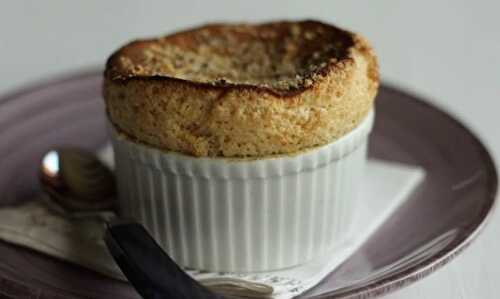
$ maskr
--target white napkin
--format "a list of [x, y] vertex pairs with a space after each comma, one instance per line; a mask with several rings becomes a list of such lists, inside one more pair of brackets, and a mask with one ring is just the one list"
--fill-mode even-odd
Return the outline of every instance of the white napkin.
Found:
[[[373, 160], [368, 160], [363, 185], [360, 195], [362, 204], [359, 208], [359, 215], [354, 228], [357, 238], [333, 248], [331, 253], [300, 266], [279, 271], [254, 273], [212, 273], [187, 270], [189, 274], [201, 283], [217, 292], [245, 297], [286, 299], [294, 297], [313, 287], [349, 257], [395, 210], [424, 178], [424, 171], [420, 168], [399, 164]], [[35, 200], [21, 206], [0, 209], [0, 239], [15, 244], [31, 248], [66, 261], [80, 265], [117, 279], [124, 279], [121, 272], [109, 254], [103, 241], [104, 225], [99, 219], [68, 220], [50, 211], [42, 200]], [[109, 146], [99, 153], [103, 161], [113, 167], [113, 156]]]

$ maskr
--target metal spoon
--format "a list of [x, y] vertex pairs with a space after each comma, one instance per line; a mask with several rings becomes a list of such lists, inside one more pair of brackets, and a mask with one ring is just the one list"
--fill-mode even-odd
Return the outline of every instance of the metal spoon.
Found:
[[44, 156], [41, 163], [39, 175], [42, 188], [49, 196], [48, 206], [54, 211], [66, 217], [76, 218], [91, 217], [98, 217], [108, 221], [114, 217], [115, 201], [115, 180], [112, 172], [96, 158], [94, 154], [81, 149], [69, 147], [48, 151]]
[[[114, 206], [115, 184], [112, 172], [103, 165], [93, 154], [80, 149], [72, 148], [62, 148], [50, 151], [43, 157], [40, 169], [40, 181], [43, 188], [50, 196], [52, 200], [50, 207], [62, 214], [72, 217], [89, 217], [94, 216], [103, 219], [107, 224], [105, 239], [108, 249], [126, 277], [143, 298], [166, 299], [218, 299], [229, 298], [212, 292], [193, 279], [178, 266], [159, 246], [140, 224], [116, 219], [111, 221]], [[109, 216], [103, 217], [103, 212]]]

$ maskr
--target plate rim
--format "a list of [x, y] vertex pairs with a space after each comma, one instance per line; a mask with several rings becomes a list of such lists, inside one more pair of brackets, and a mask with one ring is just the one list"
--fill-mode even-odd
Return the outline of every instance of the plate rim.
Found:
[[[343, 292], [338, 290], [304, 298], [317, 299], [351, 299], [372, 298], [387, 294], [405, 287], [426, 277], [447, 264], [466, 249], [483, 231], [491, 219], [498, 205], [498, 175], [495, 162], [486, 145], [477, 134], [461, 120], [443, 107], [429, 102], [415, 92], [384, 82], [380, 87], [391, 93], [399, 95], [407, 101], [413, 102], [437, 113], [456, 126], [471, 138], [471, 142], [476, 148], [481, 159], [487, 167], [486, 174], [488, 181], [487, 197], [491, 199], [482, 207], [480, 213], [481, 217], [477, 217], [478, 220], [466, 227], [467, 236], [460, 240], [455, 240], [428, 258], [421, 261], [401, 272], [390, 275], [379, 281], [370, 282], [360, 288], [350, 289]], [[34, 92], [69, 82], [75, 81], [88, 77], [100, 76], [103, 68], [91, 67], [66, 72], [40, 80], [27, 83], [0, 95], [0, 106], [18, 98]], [[42, 297], [57, 298], [64, 298], [56, 291], [65, 292], [64, 296], [71, 296], [75, 298], [85, 298], [62, 289], [50, 286], [42, 287], [32, 286], [18, 279], [6, 277], [8, 275], [0, 275], [0, 285], [8, 286], [7, 292], [17, 292], [21, 295], [35, 293]], [[0, 294], [4, 294], [4, 291], [0, 289]], [[13, 295], [10, 293], [5, 293], [7, 295]]]
[[489, 167], [486, 171], [486, 177], [491, 178], [488, 194], [490, 199], [480, 212], [481, 217], [477, 217], [481, 221], [477, 221], [467, 228], [469, 234], [461, 240], [451, 242], [430, 257], [418, 263], [402, 272], [391, 275], [380, 281], [371, 282], [364, 286], [352, 290], [348, 290], [344, 292], [334, 291], [307, 298], [308, 299], [356, 299], [373, 298], [388, 294], [403, 288], [421, 280], [444, 266], [450, 262], [467, 248], [479, 236], [490, 221], [498, 205], [498, 174], [495, 162], [486, 145], [473, 130], [457, 117], [440, 106], [429, 102], [415, 93], [392, 85], [384, 82], [381, 87], [390, 92], [401, 95], [405, 100], [414, 102], [426, 108], [438, 113], [452, 123], [457, 126], [472, 139], [472, 143], [477, 149], [482, 160]]

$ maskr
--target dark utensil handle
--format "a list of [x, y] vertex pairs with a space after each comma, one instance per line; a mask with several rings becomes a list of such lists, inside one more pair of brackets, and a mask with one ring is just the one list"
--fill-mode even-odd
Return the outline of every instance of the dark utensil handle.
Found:
[[224, 299], [225, 297], [215, 294], [194, 280], [177, 265], [159, 246], [144, 228], [141, 224], [133, 223], [125, 223], [109, 224], [105, 237], [105, 241], [108, 248], [112, 255], [124, 274], [143, 298], [151, 299]]

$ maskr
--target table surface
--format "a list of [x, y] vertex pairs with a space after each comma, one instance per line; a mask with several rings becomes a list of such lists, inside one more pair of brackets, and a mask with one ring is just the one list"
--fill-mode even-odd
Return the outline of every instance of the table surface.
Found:
[[[477, 1], [447, 0], [398, 1], [394, 0], [376, 1], [330, 0], [318, 1], [202, 1], [186, 0], [172, 4], [166, 1], [151, 1], [146, 5], [141, 1], [23, 1], [5, 0], [0, 11], [0, 93], [11, 91], [27, 83], [80, 69], [103, 64], [107, 56], [118, 46], [133, 38], [157, 35], [181, 28], [207, 22], [224, 20], [247, 21], [291, 18], [296, 19], [315, 18], [334, 23], [364, 34], [374, 45], [379, 56], [382, 78], [386, 82], [422, 96], [453, 114], [479, 135], [490, 150], [498, 166], [500, 155], [500, 136], [497, 117], [500, 106], [500, 21], [496, 14], [500, 9], [500, 2], [491, 0]], [[497, 283], [500, 278], [499, 256], [500, 246], [500, 213], [495, 213], [488, 226], [475, 243], [449, 265], [416, 284], [387, 296], [392, 299], [433, 298], [479, 298], [488, 299], [498, 298]]]

